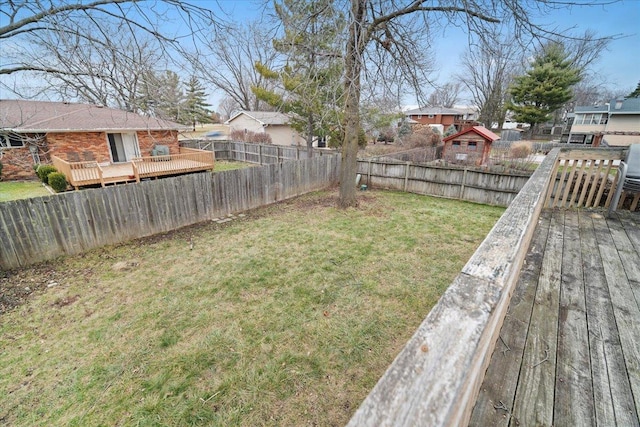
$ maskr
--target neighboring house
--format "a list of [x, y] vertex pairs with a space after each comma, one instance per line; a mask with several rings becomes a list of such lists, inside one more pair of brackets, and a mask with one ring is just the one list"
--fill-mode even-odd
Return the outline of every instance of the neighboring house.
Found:
[[475, 120], [477, 115], [477, 109], [470, 107], [455, 108], [435, 107], [424, 107], [406, 111], [405, 115], [408, 119], [408, 123], [417, 123], [425, 125], [442, 125], [445, 131], [453, 124], [459, 132], [468, 129], [478, 124]]
[[93, 162], [103, 166], [110, 164], [123, 164], [137, 158], [152, 155], [152, 151], [159, 145], [170, 154], [178, 154], [180, 150], [178, 144], [178, 130], [187, 128], [178, 124], [120, 110], [86, 104], [17, 100], [0, 100], [0, 161], [3, 165], [2, 179], [34, 179], [33, 164], [49, 163], [54, 156], [66, 162]]
[[451, 136], [444, 138], [443, 158], [450, 161], [459, 161], [481, 165], [486, 164], [489, 158], [492, 143], [501, 138], [483, 126], [475, 126]]
[[231, 133], [239, 131], [259, 133], [265, 133], [269, 135], [273, 144], [286, 146], [297, 145], [306, 145], [306, 140], [294, 129], [290, 125], [290, 118], [287, 114], [276, 112], [246, 111], [240, 111], [224, 123], [229, 125]]
[[613, 100], [608, 104], [595, 106], [577, 106], [574, 111], [575, 117], [571, 126], [568, 142], [574, 144], [583, 144], [597, 146], [601, 144], [611, 146], [627, 146], [633, 143], [640, 143], [640, 98], [623, 99]]

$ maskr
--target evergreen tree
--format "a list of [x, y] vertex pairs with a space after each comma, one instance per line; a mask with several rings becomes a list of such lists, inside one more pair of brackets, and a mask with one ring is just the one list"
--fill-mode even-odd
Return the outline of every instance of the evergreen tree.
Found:
[[334, 8], [333, 2], [329, 0], [313, 0], [301, 2], [294, 0], [285, 0], [275, 4], [275, 10], [284, 26], [284, 34], [282, 38], [274, 40], [274, 48], [287, 58], [287, 64], [278, 70], [273, 70], [259, 63], [254, 66], [263, 77], [279, 83], [279, 90], [268, 90], [257, 87], [251, 88], [258, 98], [279, 109], [292, 114], [291, 126], [305, 136], [310, 156], [314, 137], [322, 138], [329, 136], [332, 144], [341, 134], [341, 117], [340, 108], [342, 61], [340, 36], [345, 26], [344, 16]]
[[639, 98], [640, 96], [640, 81], [634, 91], [633, 91], [626, 97], [629, 98]]
[[139, 104], [142, 111], [150, 116], [182, 123], [183, 104], [185, 99], [180, 80], [178, 75], [172, 71], [167, 71], [163, 74], [158, 74], [151, 72], [146, 73], [143, 80], [139, 97]]
[[531, 124], [534, 133], [539, 123], [543, 123], [550, 119], [552, 113], [573, 98], [571, 87], [580, 81], [579, 69], [573, 68], [563, 46], [558, 43], [550, 43], [544, 47], [540, 53], [535, 57], [529, 69], [525, 75], [515, 77], [514, 82], [509, 91], [511, 99], [507, 106], [514, 114], [515, 121]]
[[192, 76], [186, 84], [186, 94], [184, 104], [182, 117], [183, 121], [182, 123], [191, 125], [194, 131], [197, 123], [211, 123], [212, 121], [211, 112], [206, 108], [211, 106], [206, 103], [206, 94], [204, 88], [196, 76]]

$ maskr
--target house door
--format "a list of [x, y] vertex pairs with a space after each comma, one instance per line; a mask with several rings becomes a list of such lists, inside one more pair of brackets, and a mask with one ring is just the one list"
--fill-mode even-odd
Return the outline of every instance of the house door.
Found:
[[139, 149], [135, 134], [131, 133], [110, 133], [108, 135], [109, 147], [112, 159], [114, 163], [119, 162], [127, 162], [140, 155]]

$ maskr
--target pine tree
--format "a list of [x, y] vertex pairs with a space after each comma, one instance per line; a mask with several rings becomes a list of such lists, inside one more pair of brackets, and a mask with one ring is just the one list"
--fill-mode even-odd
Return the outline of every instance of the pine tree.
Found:
[[563, 46], [557, 43], [552, 43], [545, 46], [542, 50], [534, 59], [529, 70], [522, 76], [517, 76], [514, 83], [510, 88], [509, 92], [512, 99], [506, 106], [513, 112], [515, 121], [531, 124], [534, 133], [539, 123], [543, 123], [550, 119], [552, 113], [573, 98], [571, 87], [581, 80], [579, 70], [573, 67]]
[[633, 91], [626, 97], [629, 98], [639, 98], [640, 96], [640, 82], [639, 82], [634, 91]]
[[272, 91], [257, 87], [251, 88], [258, 98], [279, 109], [292, 114], [291, 126], [305, 136], [310, 156], [313, 138], [330, 136], [332, 143], [341, 133], [341, 116], [339, 105], [340, 100], [342, 68], [340, 35], [345, 25], [344, 16], [335, 10], [330, 0], [313, 0], [306, 2], [291, 0], [284, 0], [274, 6], [284, 28], [284, 36], [274, 41], [274, 48], [288, 58], [286, 65], [278, 70], [272, 70], [261, 64], [256, 64], [256, 68], [263, 77], [279, 83], [280, 91]]
[[182, 114], [183, 124], [190, 124], [195, 132], [196, 123], [212, 123], [211, 112], [206, 108], [211, 106], [206, 103], [206, 93], [204, 88], [196, 76], [192, 76], [186, 84], [186, 94]]

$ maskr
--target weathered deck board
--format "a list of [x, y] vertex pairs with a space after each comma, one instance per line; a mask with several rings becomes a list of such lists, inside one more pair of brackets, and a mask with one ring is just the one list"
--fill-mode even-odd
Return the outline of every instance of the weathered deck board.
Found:
[[469, 425], [481, 427], [487, 425], [496, 426], [508, 426], [510, 419], [525, 345], [525, 341], [528, 329], [544, 252], [546, 244], [550, 218], [549, 212], [542, 212], [539, 224], [534, 233], [530, 249], [525, 259], [519, 280], [511, 300], [507, 315], [492, 357], [501, 360], [502, 364], [492, 363], [488, 368], [485, 380], [479, 394], [474, 411]]
[[551, 219], [550, 227], [532, 313], [531, 322], [527, 336], [520, 374], [520, 380], [518, 384], [514, 403], [511, 423], [522, 425], [553, 425], [554, 388], [555, 381], [558, 323], [558, 313], [560, 292], [564, 218], [561, 210], [559, 214], [554, 214]]
[[562, 268], [558, 331], [558, 347], [555, 386], [554, 417], [554, 424], [561, 425], [585, 426], [594, 424], [595, 415], [591, 374], [584, 283], [578, 216], [573, 214], [566, 214], [563, 237]]
[[[605, 219], [599, 211], [553, 210], [543, 212], [512, 300], [473, 412], [470, 425], [479, 426], [558, 425], [639, 426], [640, 406], [640, 302], [640, 215], [627, 212], [618, 213], [611, 219]], [[540, 247], [546, 235], [546, 244]]]

